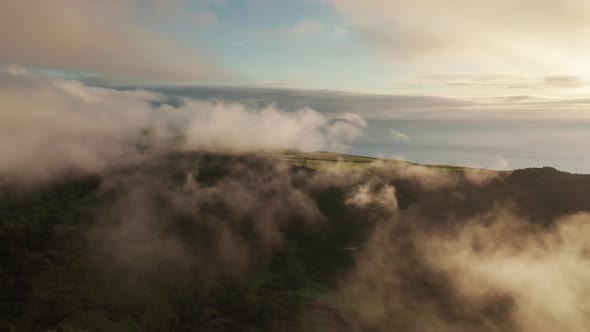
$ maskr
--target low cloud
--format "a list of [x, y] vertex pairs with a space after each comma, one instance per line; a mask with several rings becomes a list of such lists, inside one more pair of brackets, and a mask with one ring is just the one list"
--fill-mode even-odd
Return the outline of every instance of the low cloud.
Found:
[[[301, 114], [249, 108], [243, 105], [186, 100], [171, 100], [159, 94], [145, 91], [123, 91], [88, 87], [77, 82], [40, 79], [17, 70], [0, 78], [0, 105], [4, 111], [0, 123], [2, 146], [1, 173], [6, 177], [7, 157], [18, 153], [20, 175], [33, 176], [32, 171], [56, 171], [87, 165], [88, 171], [104, 175], [93, 202], [87, 253], [92, 266], [146, 279], [156, 276], [175, 282], [200, 280], [199, 286], [206, 289], [226, 280], [237, 280], [287, 242], [287, 226], [326, 223], [327, 228], [351, 224], [363, 231], [334, 245], [352, 254], [354, 265], [339, 276], [336, 288], [321, 295], [333, 301], [325, 306], [341, 313], [343, 324], [362, 330], [523, 332], [586, 331], [590, 307], [586, 296], [590, 290], [587, 240], [590, 230], [589, 204], [583, 195], [587, 190], [586, 178], [546, 168], [506, 172], [421, 166], [402, 162], [376, 162], [361, 170], [335, 169], [320, 171], [291, 167], [288, 163], [247, 153], [269, 144], [254, 136], [252, 146], [244, 145], [229, 155], [216, 153], [234, 145], [239, 137], [231, 138], [227, 146], [205, 129], [208, 122], [243, 134], [242, 141], [255, 133], [238, 128], [238, 123], [252, 124], [257, 132], [266, 128], [253, 122], [270, 119], [288, 128], [316, 122], [322, 124], [310, 132], [323, 132], [323, 145], [335, 137], [348, 138], [341, 128], [330, 131], [335, 122], [361, 129], [363, 120], [350, 114], [337, 120], [319, 118], [303, 109]], [[145, 152], [137, 154], [138, 146], [126, 149], [120, 137], [131, 137], [140, 123], [154, 129], [142, 136]], [[166, 127], [186, 123], [186, 141], [175, 141], [174, 130]], [[326, 218], [331, 208], [346, 220]], [[190, 144], [200, 144], [214, 152], [195, 151]], [[190, 129], [203, 131], [199, 139], [191, 138]], [[49, 146], [40, 143], [51, 136], [54, 143]], [[121, 108], [128, 112], [113, 120], [112, 114], [119, 114]], [[288, 144], [293, 136], [278, 136]], [[117, 164], [102, 156], [117, 157]], [[92, 143], [81, 138], [82, 130]], [[99, 159], [104, 165], [93, 168]], [[55, 157], [56, 149], [64, 151]]]
[[510, 164], [508, 160], [503, 157], [500, 157], [497, 162], [494, 168], [494, 169], [503, 170], [507, 170], [510, 168]]
[[[569, 330], [583, 332], [588, 324], [588, 304], [584, 297], [590, 289], [586, 238], [590, 217], [581, 205], [572, 206], [556, 215], [545, 215], [546, 222], [541, 223], [534, 211], [545, 203], [525, 192], [522, 181], [537, 181], [537, 176], [523, 171], [513, 176], [506, 173], [472, 170], [457, 173], [439, 170], [432, 174], [432, 185], [417, 182], [419, 178], [407, 177], [415, 166], [408, 165], [404, 168], [384, 166], [372, 171], [374, 176], [358, 180], [361, 184], [353, 188], [347, 201], [350, 208], [363, 210], [366, 218], [377, 222], [367, 241], [356, 256], [356, 267], [342, 282], [334, 295], [336, 303], [347, 303], [341, 307], [348, 324], [360, 330], [389, 331], [396, 329], [407, 331], [512, 331], [516, 332]], [[390, 210], [379, 209], [383, 202], [384, 190], [394, 195], [399, 203], [411, 192], [416, 200], [408, 207], [389, 204]], [[576, 192], [564, 189], [563, 201], [568, 202]], [[380, 181], [387, 179], [390, 187], [375, 187], [376, 178]], [[553, 189], [543, 186], [544, 195], [553, 195]], [[504, 187], [511, 188], [506, 194], [501, 194]], [[560, 200], [548, 209], [557, 209]]]
[[[115, 264], [115, 268], [124, 270], [129, 275], [161, 276], [161, 271], [171, 269], [182, 272], [191, 278], [200, 277], [204, 287], [215, 285], [221, 277], [239, 280], [249, 269], [283, 243], [283, 228], [293, 219], [306, 223], [316, 223], [325, 221], [312, 198], [304, 187], [294, 185], [294, 179], [300, 180], [298, 175], [291, 172], [288, 164], [251, 155], [220, 156], [215, 154], [174, 152], [160, 156], [153, 156], [148, 162], [134, 166], [134, 172], [130, 174], [122, 169], [116, 170], [104, 178], [99, 195], [109, 195], [113, 198], [107, 201], [96, 210], [96, 222], [90, 230], [88, 239], [91, 245], [90, 256], [100, 266]], [[206, 172], [223, 173], [223, 176], [211, 176]], [[178, 181], [169, 181], [176, 176]]]
[[410, 141], [410, 137], [406, 134], [400, 131], [394, 129], [390, 129], [389, 131], [391, 135], [392, 140], [395, 142], [401, 142], [403, 143], [408, 142]]
[[[371, 231], [360, 247], [346, 248], [356, 251], [354, 269], [343, 275], [336, 290], [326, 295], [334, 301], [347, 326], [361, 330], [388, 331], [395, 329], [410, 331], [500, 331], [517, 332], [566, 330], [583, 332], [588, 324], [586, 294], [589, 290], [588, 247], [586, 243], [589, 215], [583, 212], [583, 202], [560, 211], [555, 204], [543, 223], [534, 216], [543, 199], [525, 190], [530, 189], [523, 181], [538, 181], [530, 172], [544, 172], [548, 170], [519, 171], [515, 173], [472, 170], [449, 170], [404, 164], [376, 163], [367, 169], [312, 172], [289, 169], [287, 164], [254, 156], [235, 156], [232, 162], [215, 163], [216, 155], [196, 156], [187, 154], [170, 164], [161, 159], [162, 167], [141, 167], [136, 177], [111, 175], [103, 186], [104, 191], [115, 189], [117, 202], [100, 213], [104, 218], [91, 238], [97, 259], [114, 258], [117, 265], [139, 273], [158, 273], [150, 269], [173, 266], [176, 271], [191, 271], [203, 278], [206, 287], [214, 284], [220, 276], [238, 278], [255, 263], [283, 244], [285, 234], [283, 227], [293, 219], [308, 223], [341, 221], [325, 219], [313, 198], [315, 193], [336, 188], [342, 191], [342, 208], [359, 219]], [[187, 242], [171, 228], [169, 221], [184, 215], [190, 216], [199, 232], [206, 230], [210, 243]], [[221, 167], [227, 173], [212, 183], [204, 183], [200, 174], [212, 160], [215, 168]], [[555, 195], [554, 190], [566, 192], [557, 196], [568, 203], [576, 188], [544, 187], [542, 194]], [[166, 183], [162, 170], [184, 174], [184, 181], [173, 187]], [[166, 207], [164, 215], [158, 204]], [[224, 209], [211, 209], [212, 204]]]
[[587, 245], [583, 239], [588, 232], [588, 222], [590, 218], [587, 214], [575, 214], [555, 221], [555, 227], [545, 230], [535, 227], [522, 218], [500, 210], [492, 216], [484, 216], [486, 223], [472, 222], [455, 234], [445, 237], [440, 237], [430, 234], [423, 238], [424, 257], [432, 264], [451, 276], [454, 284], [462, 295], [472, 300], [489, 298], [491, 294], [504, 294], [511, 299], [513, 330], [518, 331], [553, 331], [558, 330], [583, 331], [590, 322], [587, 317], [587, 313], [590, 308], [584, 296], [590, 289], [586, 281], [590, 273], [587, 260]]
[[361, 118], [353, 114], [345, 114], [329, 118], [309, 108], [288, 112], [271, 105], [256, 107], [233, 102], [215, 101], [202, 101], [186, 98], [172, 100], [163, 94], [141, 90], [119, 90], [87, 86], [77, 81], [49, 79], [29, 74], [14, 67], [0, 75], [0, 126], [0, 177], [27, 178], [33, 182], [73, 171], [87, 173], [100, 172], [118, 164], [136, 160], [143, 156], [136, 148], [137, 144], [152, 146], [165, 146], [176, 149], [204, 149], [214, 151], [236, 152], [270, 150], [294, 148], [306, 151], [341, 148], [361, 134], [366, 124]]
[[258, 110], [253, 110], [241, 104], [217, 102], [187, 101], [182, 108], [189, 111], [191, 116], [187, 131], [187, 140], [189, 145], [199, 148], [212, 148], [226, 151], [265, 150], [272, 150], [292, 148], [299, 149], [306, 151], [340, 148], [343, 143], [360, 135], [366, 125], [362, 119], [345, 114], [340, 118], [330, 120], [320, 113], [308, 108], [292, 112], [286, 112], [272, 106], [268, 106]]

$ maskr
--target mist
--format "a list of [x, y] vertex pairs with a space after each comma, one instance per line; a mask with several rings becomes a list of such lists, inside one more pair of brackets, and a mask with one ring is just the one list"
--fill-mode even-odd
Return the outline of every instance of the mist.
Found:
[[522, 332], [587, 331], [590, 324], [590, 173], [589, 52], [590, 4], [580, 0], [548, 1], [343, 0], [255, 1], [199, 0], [0, 0], [0, 331], [23, 332], [122, 331], [181, 332], [210, 331]]
[[[347, 113], [329, 117], [311, 109], [283, 110], [271, 104], [263, 106], [220, 100], [198, 100], [145, 90], [120, 90], [87, 86], [78, 81], [50, 79], [12, 68], [0, 76], [1, 135], [0, 174], [4, 186], [25, 188], [29, 191], [66, 181], [93, 177], [99, 179], [92, 205], [83, 209], [83, 260], [92, 270], [169, 285], [190, 284], [197, 278], [199, 287], [211, 291], [227, 282], [244, 285], [249, 274], [293, 245], [293, 234], [331, 228], [352, 233], [330, 250], [349, 250], [350, 265], [330, 274], [330, 295], [338, 304], [346, 328], [375, 331], [403, 330], [408, 331], [583, 331], [588, 324], [590, 306], [584, 294], [590, 293], [587, 236], [590, 207], [583, 198], [586, 178], [548, 168], [502, 172], [468, 168], [444, 168], [378, 160], [361, 169], [351, 169], [344, 160], [321, 171], [293, 165], [272, 155], [291, 148], [306, 151], [345, 148], [362, 134], [367, 123], [357, 114]], [[316, 304], [303, 305], [296, 318], [301, 326], [314, 326], [310, 314]], [[329, 206], [320, 199], [329, 196]], [[161, 272], [175, 270], [176, 276]]]
[[[346, 221], [335, 219], [317, 202], [317, 195], [335, 190], [342, 193], [341, 209], [368, 231], [354, 250], [352, 267], [335, 275], [335, 287], [330, 295], [341, 305], [342, 316], [348, 327], [368, 331], [389, 331], [393, 329], [408, 331], [583, 331], [588, 322], [587, 281], [590, 272], [585, 237], [588, 232], [588, 203], [574, 200], [577, 188], [539, 187], [549, 197], [561, 197], [548, 207], [543, 196], [527, 190], [531, 176], [524, 171], [498, 172], [470, 169], [449, 171], [408, 164], [395, 165], [378, 162], [364, 170], [347, 170], [337, 165], [332, 169], [311, 172], [292, 168], [284, 162], [242, 153], [225, 155], [213, 152], [195, 154], [184, 151], [151, 159], [147, 166], [111, 173], [102, 183], [100, 192], [108, 197], [92, 214], [99, 221], [87, 231], [91, 247], [88, 258], [98, 266], [105, 266], [128, 275], [182, 282], [198, 277], [203, 287], [214, 289], [221, 281], [242, 283], [248, 272], [289, 245], [290, 227], [321, 227]], [[535, 176], [546, 173], [557, 178], [568, 174], [540, 168]], [[298, 320], [310, 325], [304, 305]], [[181, 272], [174, 277], [160, 272], [169, 269]], [[206, 174], [215, 170], [221, 175]]]
[[188, 98], [173, 99], [160, 93], [143, 90], [119, 90], [87, 86], [76, 80], [59, 80], [36, 75], [15, 67], [8, 67], [0, 76], [0, 130], [2, 138], [0, 145], [0, 176], [22, 182], [46, 181], [69, 172], [90, 174], [107, 170], [116, 165], [137, 162], [146, 156], [137, 155], [135, 145], [140, 144], [183, 150], [205, 150], [226, 152], [273, 151], [284, 149], [300, 149], [304, 151], [343, 148], [353, 139], [361, 135], [366, 124], [358, 115], [348, 113], [327, 117], [307, 107], [288, 112], [270, 104], [259, 107], [221, 100], [196, 100]]
[[[588, 303], [584, 294], [588, 292], [587, 275], [589, 271], [585, 235], [588, 230], [588, 205], [571, 202], [577, 192], [540, 186], [541, 195], [520, 192], [524, 175], [522, 171], [501, 173], [472, 170], [457, 172], [434, 171], [427, 182], [420, 167], [389, 167], [377, 166], [369, 176], [348, 193], [346, 203], [349, 207], [361, 210], [368, 222], [376, 222], [367, 240], [355, 255], [355, 269], [341, 280], [336, 296], [345, 308], [344, 317], [359, 330], [376, 331], [402, 330], [407, 331], [583, 331], [588, 323]], [[541, 208], [544, 193], [553, 197], [558, 192], [564, 193], [550, 209], [558, 214], [541, 216], [534, 211]], [[414, 202], [404, 207], [404, 196], [412, 195]], [[570, 207], [558, 209], [564, 204]]]

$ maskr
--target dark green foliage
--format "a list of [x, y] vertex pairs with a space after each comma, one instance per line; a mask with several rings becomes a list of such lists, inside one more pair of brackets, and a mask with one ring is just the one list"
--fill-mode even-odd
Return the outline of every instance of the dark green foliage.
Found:
[[0, 327], [5, 328], [10, 321], [20, 321], [25, 314], [28, 328], [32, 329], [57, 323], [65, 317], [64, 306], [46, 301], [32, 302], [36, 278], [45, 273], [67, 266], [70, 262], [71, 248], [74, 244], [70, 239], [76, 224], [81, 223], [85, 206], [89, 196], [100, 185], [100, 179], [93, 178], [77, 179], [54, 184], [35, 190], [16, 190], [6, 187], [0, 195], [0, 276], [0, 286], [4, 291], [0, 293], [0, 312], [4, 314], [0, 319]]
[[248, 327], [253, 328], [267, 329], [276, 321], [292, 319], [301, 300], [297, 295], [264, 286], [257, 288], [246, 289], [227, 286], [218, 288], [211, 292], [206, 294], [199, 292], [187, 296], [179, 297], [174, 300], [177, 318], [171, 325], [172, 330], [179, 331], [236, 331], [243, 330]]
[[[146, 187], [152, 227], [164, 238], [171, 238], [185, 250], [193, 261], [183, 267], [163, 259], [150, 270], [133, 269], [119, 265], [101, 252], [89, 238], [90, 231], [99, 232], [118, 221], [98, 218], [103, 209], [112, 205], [134, 188], [122, 187], [100, 187], [108, 178], [90, 177], [64, 180], [34, 189], [3, 188], [0, 193], [0, 331], [197, 331], [298, 330], [300, 316], [306, 309], [332, 320], [343, 321], [336, 308], [321, 297], [337, 287], [338, 283], [355, 266], [355, 252], [363, 246], [381, 212], [377, 208], [367, 211], [351, 208], [345, 204], [347, 194], [355, 184], [307, 188], [306, 181], [320, 172], [303, 166], [288, 168], [290, 185], [295, 189], [305, 188], [322, 216], [319, 220], [310, 221], [295, 213], [285, 215], [280, 226], [282, 241], [270, 247], [261, 244], [260, 234], [256, 232], [257, 221], [250, 212], [236, 218], [229, 209], [227, 200], [204, 201], [194, 210], [175, 210], [173, 200], [164, 194], [168, 190], [181, 193], [188, 176], [206, 191], [238, 173], [252, 174], [267, 181], [274, 165], [257, 156], [170, 153], [153, 163], [116, 170], [108, 176], [119, 179], [137, 178], [135, 185], [158, 178], [158, 186]], [[377, 186], [392, 185], [396, 188], [397, 204], [404, 213], [420, 215], [442, 224], [456, 216], [471, 216], [490, 209], [499, 202], [513, 201], [523, 214], [538, 222], [547, 222], [563, 214], [590, 209], [586, 195], [590, 188], [589, 177], [559, 172], [549, 168], [518, 171], [483, 186], [462, 182], [451, 188], [424, 190], [414, 182], [403, 178], [382, 178]], [[216, 263], [220, 252], [216, 245], [220, 226], [230, 230], [250, 249], [248, 266], [235, 275], [208, 275], [202, 272]], [[272, 187], [259, 196], [264, 202], [282, 193]], [[461, 169], [445, 170], [449, 174], [460, 175]]]
[[[0, 293], [0, 331], [13, 328], [17, 331], [238, 331], [250, 329], [268, 330], [281, 326], [294, 326], [302, 306], [313, 298], [300, 296], [300, 292], [321, 292], [321, 284], [334, 285], [340, 274], [352, 265], [352, 253], [341, 248], [358, 241], [367, 231], [361, 231], [344, 210], [342, 193], [317, 192], [318, 206], [328, 218], [342, 218], [341, 225], [327, 221], [313, 223], [303, 222], [294, 214], [284, 226], [285, 243], [269, 251], [258, 246], [258, 235], [254, 230], [256, 220], [246, 214], [238, 223], [225, 223], [253, 248], [252, 255], [258, 255], [254, 265], [245, 271], [242, 277], [216, 280], [213, 284], [207, 283], [199, 273], [188, 268], [181, 275], [172, 270], [152, 274], [129, 271], [106, 260], [93, 258], [96, 250], [88, 239], [88, 231], [104, 222], [96, 218], [98, 212], [116, 202], [129, 188], [100, 188], [101, 178], [90, 177], [64, 180], [28, 191], [6, 188], [0, 193], [0, 283], [4, 291]], [[151, 195], [151, 209], [156, 212], [157, 227], [163, 236], [174, 238], [206, 265], [215, 260], [216, 225], [232, 217], [222, 202], [210, 202], [200, 205], [197, 215], [174, 211], [171, 201], [156, 190]], [[123, 178], [142, 172], [164, 178], [169, 188], [182, 188], [187, 170], [193, 169], [194, 179], [203, 187], [213, 186], [222, 179], [230, 175], [232, 167], [259, 172], [270, 172], [269, 163], [257, 158], [215, 155], [185, 156], [172, 154], [159, 163], [146, 165], [143, 169], [119, 169], [112, 176]], [[280, 193], [268, 192], [269, 198]], [[293, 174], [302, 170], [291, 168]]]

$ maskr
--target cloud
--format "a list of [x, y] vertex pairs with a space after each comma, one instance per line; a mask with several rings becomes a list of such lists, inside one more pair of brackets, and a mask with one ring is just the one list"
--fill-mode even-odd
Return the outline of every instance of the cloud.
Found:
[[[327, 293], [346, 323], [359, 330], [524, 332], [585, 331], [588, 325], [590, 270], [587, 239], [590, 234], [588, 204], [583, 195], [587, 190], [584, 177], [546, 169], [532, 169], [510, 172], [496, 172], [419, 166], [409, 163], [377, 162], [362, 170], [333, 170], [322, 172], [291, 168], [289, 164], [250, 154], [215, 154], [230, 148], [246, 152], [277, 145], [257, 135], [267, 134], [288, 145], [303, 140], [315, 147], [356, 137], [365, 122], [354, 114], [345, 114], [336, 119], [324, 117], [308, 109], [289, 113], [272, 106], [258, 108], [241, 104], [166, 97], [159, 93], [140, 90], [127, 91], [84, 86], [81, 82], [40, 78], [14, 66], [0, 80], [0, 177], [16, 176], [34, 178], [71, 174], [70, 170], [104, 174], [99, 191], [87, 204], [84, 215], [94, 212], [88, 241], [89, 267], [150, 281], [154, 274], [172, 283], [187, 280], [204, 288], [245, 275], [249, 268], [262, 262], [285, 242], [289, 222], [327, 222], [326, 229], [355, 229], [348, 249], [354, 248], [352, 270], [338, 276], [340, 281], [334, 291]], [[335, 219], [327, 220], [317, 204], [326, 204], [337, 211]], [[184, 140], [174, 143], [177, 128], [183, 128]], [[146, 143], [142, 154], [132, 143]], [[212, 149], [214, 153], [193, 150], [195, 146]], [[222, 129], [222, 134], [210, 131], [208, 126]], [[281, 131], [267, 126], [274, 122]], [[303, 132], [317, 139], [298, 136]], [[354, 223], [363, 225], [358, 233]]]
[[182, 109], [191, 114], [186, 134], [190, 145], [200, 148], [211, 148], [232, 151], [297, 148], [306, 151], [340, 148], [342, 144], [359, 136], [366, 125], [360, 118], [351, 118], [346, 114], [337, 119], [330, 120], [323, 115], [311, 109], [306, 108], [293, 112], [285, 112], [272, 106], [268, 106], [257, 110], [251, 109], [241, 104], [217, 102], [186, 101]]
[[561, 87], [571, 88], [572, 87], [582, 87], [587, 85], [587, 82], [585, 82], [579, 77], [571, 75], [560, 75], [556, 76], [545, 76], [544, 79], [546, 84], [550, 86]]
[[[355, 113], [361, 115], [363, 119], [404, 119], [437, 120], [442, 119], [459, 120], [522, 120], [549, 121], [558, 119], [563, 120], [589, 120], [590, 114], [587, 110], [590, 105], [590, 99], [583, 97], [568, 97], [540, 96], [533, 94], [512, 94], [470, 97], [441, 97], [436, 95], [414, 94], [393, 94], [387, 95], [352, 93], [339, 91], [294, 89], [190, 86], [190, 90], [187, 86], [151, 86], [155, 90], [176, 96], [210, 100], [220, 97], [228, 101], [251, 104], [259, 106], [274, 103], [281, 109], [294, 110], [309, 107], [329, 116], [339, 116], [344, 113]], [[475, 86], [475, 90], [482, 91], [479, 87]]]
[[184, 97], [196, 97], [210, 100], [216, 96], [221, 96], [226, 100], [241, 102], [246, 101], [257, 104], [276, 103], [279, 107], [291, 110], [310, 107], [328, 115], [338, 115], [344, 113], [355, 113], [362, 114], [364, 118], [420, 117], [424, 113], [431, 112], [442, 113], [441, 110], [452, 110], [456, 115], [458, 110], [474, 108], [480, 106], [480, 101], [455, 98], [450, 98], [422, 95], [386, 95], [364, 94], [325, 90], [285, 89], [265, 88], [215, 87], [205, 87], [195, 86], [188, 89], [181, 87], [162, 86], [153, 88], [168, 94]]
[[391, 135], [392, 140], [395, 142], [401, 142], [403, 143], [408, 142], [410, 141], [410, 137], [402, 132], [394, 129], [390, 129], [389, 132]]
[[544, 230], [538, 229], [517, 216], [500, 212], [492, 217], [491, 222], [487, 225], [478, 222], [467, 225], [456, 234], [446, 237], [428, 236], [423, 249], [428, 253], [427, 260], [435, 265], [440, 265], [442, 269], [453, 276], [453, 281], [464, 296], [475, 299], [488, 297], [492, 294], [509, 294], [512, 300], [515, 331], [553, 331], [558, 330], [583, 331], [589, 323], [586, 313], [590, 308], [583, 296], [590, 290], [586, 281], [590, 275], [586, 257], [583, 253], [588, 250], [584, 237], [588, 232], [588, 214], [575, 214], [555, 221], [555, 228]]
[[503, 158], [505, 157], [500, 157], [497, 162], [496, 166], [493, 168], [501, 170], [506, 170], [510, 168], [510, 164], [507, 159]]
[[[116, 78], [163, 81], [216, 81], [226, 79], [234, 75], [221, 64], [216, 61], [213, 56], [202, 50], [195, 51], [173, 42], [166, 36], [155, 31], [154, 26], [171, 12], [175, 11], [174, 6], [160, 6], [162, 2], [115, 1], [67, 0], [48, 1], [18, 0], [0, 1], [0, 61], [4, 63], [13, 63], [30, 67], [38, 67], [96, 73]], [[191, 23], [209, 24], [214, 20], [211, 13], [197, 12]], [[179, 21], [185, 16], [179, 15]]]
[[[580, 193], [572, 187], [559, 189], [551, 185], [543, 186], [543, 195], [561, 198], [548, 205], [539, 190], [528, 191], [547, 170], [524, 170], [513, 173], [472, 170], [457, 172], [432, 169], [430, 184], [422, 181], [422, 176], [408, 177], [416, 167], [408, 163], [405, 167], [381, 165], [359, 177], [349, 178], [356, 186], [348, 187], [348, 208], [362, 212], [363, 220], [376, 222], [368, 239], [356, 254], [354, 270], [343, 279], [336, 293], [332, 294], [336, 303], [347, 303], [340, 307], [348, 324], [359, 330], [388, 331], [505, 331], [516, 332], [570, 330], [583, 332], [588, 324], [586, 293], [590, 292], [587, 235], [589, 231], [587, 204], [569, 204]], [[399, 202], [410, 200], [410, 204], [389, 205], [391, 209], [378, 209], [386, 201], [391, 201], [391, 195]], [[538, 209], [544, 209], [542, 221], [535, 216]], [[559, 207], [563, 202], [569, 208], [563, 209]]]
[[375, 206], [388, 209], [395, 210], [397, 209], [397, 199], [395, 195], [395, 187], [387, 185], [380, 187], [375, 185], [376, 184], [366, 183], [357, 187], [348, 197], [345, 202], [348, 205], [360, 208], [365, 208], [369, 207], [375, 208]]
[[304, 108], [288, 112], [271, 105], [249, 106], [236, 102], [195, 100], [188, 98], [177, 99], [174, 103], [164, 94], [142, 90], [119, 90], [87, 86], [77, 81], [49, 79], [29, 74], [12, 66], [9, 73], [0, 73], [0, 177], [33, 182], [70, 173], [97, 173], [128, 162], [136, 162], [144, 157], [136, 148], [136, 144], [181, 149], [235, 152], [270, 150], [294, 148], [309, 151], [344, 147], [346, 143], [361, 135], [366, 124], [361, 118], [353, 114], [345, 114], [329, 118], [309, 108]]
[[[175, 151], [134, 166], [132, 173], [118, 170], [105, 177], [100, 191], [113, 193], [114, 200], [96, 211], [96, 222], [90, 231], [91, 254], [94, 258], [97, 266], [111, 266], [124, 269], [126, 275], [161, 276], [163, 271], [173, 269], [193, 278], [200, 278], [204, 288], [220, 282], [220, 276], [238, 279], [244, 276], [248, 269], [265, 258], [283, 242], [283, 227], [292, 218], [308, 223], [325, 221], [312, 198], [305, 189], [294, 185], [294, 179], [299, 176], [292, 172], [287, 164], [253, 155], [220, 156], [213, 154]], [[206, 172], [209, 166], [226, 174], [212, 183], [203, 182], [200, 172]], [[165, 174], [179, 174], [185, 178], [178, 183], [174, 183]], [[174, 280], [179, 280], [183, 276], [177, 275]]]
[[588, 73], [590, 48], [585, 40], [590, 30], [590, 22], [586, 19], [590, 13], [590, 4], [579, 0], [554, 1], [543, 1], [529, 0], [516, 2], [508, 0], [492, 1], [479, 0], [475, 1], [429, 0], [414, 1], [410, 0], [370, 0], [366, 1], [344, 0], [331, 0], [332, 7], [348, 22], [348, 29], [359, 37], [368, 45], [395, 62], [413, 66], [415, 70], [434, 72], [444, 71], [450, 68], [464, 68], [474, 72], [507, 72], [511, 74], [554, 75], [556, 70], [569, 75]]
[[[323, 190], [338, 188], [346, 215], [356, 216], [358, 222], [367, 224], [368, 238], [355, 248], [353, 269], [342, 276], [337, 288], [328, 294], [335, 304], [329, 307], [342, 312], [342, 320], [353, 329], [379, 331], [482, 331], [487, 332], [584, 331], [589, 322], [587, 317], [590, 268], [588, 264], [589, 215], [580, 211], [587, 203], [582, 200], [562, 211], [554, 200], [545, 225], [533, 217], [539, 208], [548, 206], [541, 194], [568, 202], [579, 193], [573, 189], [548, 184], [542, 191], [533, 190], [522, 182], [537, 183], [539, 170], [528, 170], [505, 173], [473, 170], [453, 171], [406, 164], [377, 163], [368, 169], [358, 171], [298, 172], [281, 163], [254, 156], [237, 156], [231, 161], [210, 165], [224, 168], [225, 175], [210, 185], [199, 182], [199, 172], [207, 162], [206, 156], [185, 155], [176, 156], [174, 164], [166, 163], [167, 157], [152, 161], [166, 167], [139, 166], [131, 176], [126, 172], [111, 175], [102, 189], [116, 192], [114, 203], [101, 210], [90, 247], [109, 264], [95, 264], [101, 268], [112, 263], [126, 267], [126, 273], [142, 273], [174, 269], [181, 279], [183, 275], [200, 276], [205, 288], [225, 277], [237, 278], [279, 246], [284, 240], [284, 225], [295, 216], [306, 223], [318, 221], [337, 223], [341, 220], [325, 220], [312, 197]], [[187, 233], [179, 235], [170, 228], [178, 215], [185, 216], [183, 230], [205, 232], [212, 241], [185, 241]], [[186, 180], [179, 185], [171, 186], [162, 175], [162, 169], [183, 174]], [[166, 206], [164, 214], [157, 206]], [[209, 206], [223, 206], [215, 210]]]
[[415, 76], [407, 78], [402, 78], [387, 80], [387, 82], [410, 89], [419, 89], [422, 91], [434, 91], [442, 89], [460, 89], [465, 92], [470, 92], [473, 94], [483, 94], [491, 92], [497, 94], [520, 90], [530, 93], [543, 93], [546, 95], [552, 92], [566, 92], [567, 90], [580, 89], [588, 86], [587, 80], [582, 77], [573, 75], [526, 76], [518, 75], [457, 72], [450, 72]]

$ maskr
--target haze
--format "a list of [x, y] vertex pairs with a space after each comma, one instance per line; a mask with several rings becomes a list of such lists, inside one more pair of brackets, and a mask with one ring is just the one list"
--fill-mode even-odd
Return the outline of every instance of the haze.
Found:
[[590, 29], [590, 5], [583, 1], [479, 1], [357, 1], [335, 0], [253, 1], [203, 0], [76, 1], [62, 0], [48, 2], [3, 0], [0, 4], [0, 61], [8, 71], [23, 71], [44, 79], [66, 79], [111, 89], [141, 87], [197, 99], [219, 99], [248, 104], [254, 101], [260, 108], [274, 103], [287, 112], [308, 107], [329, 118], [348, 113], [357, 114], [368, 123], [366, 130], [337, 151], [379, 157], [405, 159], [418, 162], [504, 169], [546, 165], [573, 172], [588, 173], [587, 160], [582, 154], [588, 147], [588, 92], [590, 69], [590, 49], [584, 39]]
[[0, 332], [154, 331], [158, 332], [231, 331], [586, 332], [590, 323], [590, 199], [590, 42], [590, 0], [0, 0]]

